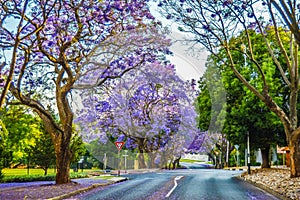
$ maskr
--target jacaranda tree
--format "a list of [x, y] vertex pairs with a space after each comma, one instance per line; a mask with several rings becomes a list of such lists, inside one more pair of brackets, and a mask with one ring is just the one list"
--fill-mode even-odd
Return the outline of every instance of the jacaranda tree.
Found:
[[[71, 104], [72, 98], [72, 91], [78, 82], [78, 88], [91, 87], [97, 85], [107, 84], [107, 81], [120, 77], [125, 73], [145, 62], [151, 60], [155, 53], [161, 49], [159, 43], [155, 43], [155, 36], [148, 34], [138, 35], [139, 39], [127, 37], [124, 41], [124, 35], [139, 32], [146, 29], [155, 30], [156, 24], [153, 17], [149, 12], [146, 1], [138, 0], [111, 1], [69, 0], [8, 0], [0, 2], [0, 34], [1, 60], [0, 76], [1, 93], [0, 102], [1, 107], [7, 98], [7, 103], [22, 104], [27, 106], [37, 113], [44, 122], [46, 131], [50, 134], [55, 147], [57, 172], [56, 177], [56, 183], [61, 184], [70, 182], [69, 172], [72, 153], [70, 149], [70, 143], [73, 131], [72, 127], [74, 115]], [[49, 111], [54, 105], [59, 117], [59, 123], [55, 120]]]
[[174, 66], [163, 60], [157, 60], [128, 73], [108, 88], [99, 88], [98, 91], [85, 91], [82, 95], [84, 108], [80, 112], [80, 116], [76, 121], [81, 125], [83, 133], [90, 133], [88, 140], [100, 138], [104, 144], [111, 138], [120, 141], [125, 141], [126, 148], [131, 149], [137, 149], [139, 153], [139, 166], [143, 168], [146, 167], [143, 154], [146, 153], [150, 156], [152, 165], [157, 164], [164, 166], [168, 160], [173, 160], [180, 157], [183, 152], [188, 148], [188, 145], [198, 132], [196, 124], [196, 115], [193, 104], [195, 93], [190, 83], [183, 82], [175, 73]]
[[[236, 1], [230, 0], [207, 0], [203, 1], [185, 0], [162, 0], [158, 4], [162, 9], [162, 14], [168, 19], [178, 22], [180, 31], [191, 33], [194, 37], [190, 41], [200, 44], [213, 55], [218, 56], [218, 52], [222, 51], [226, 54], [226, 59], [219, 59], [221, 63], [230, 68], [243, 84], [261, 100], [281, 121], [284, 127], [287, 141], [291, 155], [291, 177], [300, 177], [300, 130], [297, 113], [297, 109], [299, 90], [299, 56], [300, 34], [300, 3], [296, 0], [259, 0], [255, 1], [251, 0]], [[268, 56], [271, 58], [269, 63], [275, 66], [281, 76], [284, 86], [289, 90], [288, 101], [288, 110], [285, 110], [275, 102], [276, 96], [271, 95], [269, 91], [272, 80], [268, 79], [262, 63], [257, 60], [255, 56], [260, 53], [249, 33], [253, 30], [257, 31], [263, 37], [263, 41], [268, 50]], [[258, 87], [241, 74], [237, 67], [238, 60], [233, 59], [233, 54], [240, 54], [242, 59], [246, 58], [247, 64], [252, 65], [255, 71], [249, 72], [249, 75], [257, 74], [262, 87]], [[245, 36], [245, 41], [238, 43], [232, 43], [232, 38], [241, 34], [242, 32]], [[268, 30], [273, 27], [276, 32], [272, 32], [275, 38], [272, 42], [268, 39]], [[287, 42], [282, 36], [281, 32], [286, 32], [290, 35]], [[278, 59], [278, 55], [283, 55], [284, 61]]]

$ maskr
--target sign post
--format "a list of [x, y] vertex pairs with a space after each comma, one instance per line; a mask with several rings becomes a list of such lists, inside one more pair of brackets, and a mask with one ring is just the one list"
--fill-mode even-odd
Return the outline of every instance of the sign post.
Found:
[[127, 173], [126, 169], [127, 171], [127, 164], [126, 160], [127, 162], [127, 157], [128, 155], [127, 154], [128, 150], [125, 150], [125, 154], [123, 155], [124, 159], [124, 166], [125, 174]]
[[123, 141], [119, 142], [117, 142], [119, 141], [115, 142], [115, 146], [117, 147], [118, 151], [118, 176], [120, 176], [120, 151], [122, 148], [124, 144], [124, 142]]

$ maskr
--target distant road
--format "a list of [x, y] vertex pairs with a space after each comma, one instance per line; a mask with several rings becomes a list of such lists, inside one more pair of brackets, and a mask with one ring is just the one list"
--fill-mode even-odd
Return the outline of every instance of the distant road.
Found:
[[126, 175], [130, 180], [96, 190], [88, 192], [85, 194], [75, 196], [70, 199], [98, 200], [160, 200], [158, 199], [195, 200], [242, 200], [252, 199], [259, 200], [279, 200], [276, 197], [245, 182], [241, 181], [234, 177], [242, 172], [237, 171], [219, 170], [211, 169], [186, 169], [182, 170], [164, 170], [160, 172], [140, 174], [132, 174]]

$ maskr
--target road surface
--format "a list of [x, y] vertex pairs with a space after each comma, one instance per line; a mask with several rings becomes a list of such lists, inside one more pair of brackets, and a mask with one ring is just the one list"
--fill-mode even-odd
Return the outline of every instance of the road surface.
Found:
[[98, 189], [79, 195], [73, 197], [70, 199], [99, 200], [157, 200], [161, 199], [196, 200], [244, 200], [250, 199], [261, 200], [279, 200], [276, 197], [247, 183], [234, 177], [243, 172], [238, 171], [219, 170], [211, 169], [193, 169], [175, 170], [166, 170], [154, 173], [134, 174], [129, 174], [125, 176], [130, 180]]

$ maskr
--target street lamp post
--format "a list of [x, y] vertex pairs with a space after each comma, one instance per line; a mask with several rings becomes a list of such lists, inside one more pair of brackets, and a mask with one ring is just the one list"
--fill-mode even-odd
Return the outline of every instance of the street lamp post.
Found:
[[107, 161], [107, 157], [106, 153], [104, 153], [103, 162], [103, 170], [106, 174]]
[[251, 173], [250, 168], [250, 145], [249, 132], [247, 132], [247, 159], [248, 173], [249, 175]]

